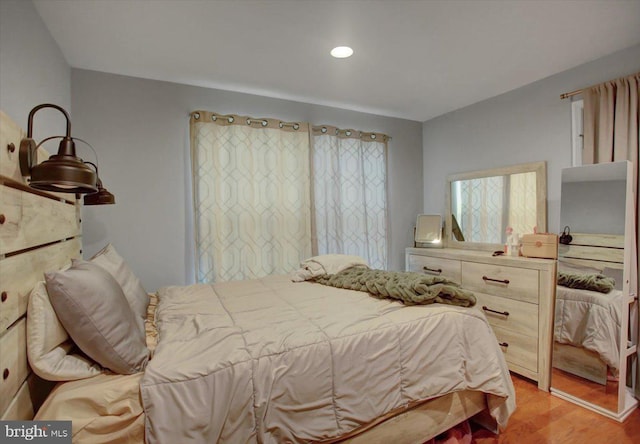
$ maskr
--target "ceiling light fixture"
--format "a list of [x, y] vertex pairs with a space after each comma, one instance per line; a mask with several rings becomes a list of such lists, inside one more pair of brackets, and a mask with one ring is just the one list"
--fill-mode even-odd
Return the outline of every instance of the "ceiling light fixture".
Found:
[[333, 48], [330, 53], [333, 57], [338, 58], [346, 58], [350, 57], [353, 53], [353, 49], [347, 46], [340, 46]]

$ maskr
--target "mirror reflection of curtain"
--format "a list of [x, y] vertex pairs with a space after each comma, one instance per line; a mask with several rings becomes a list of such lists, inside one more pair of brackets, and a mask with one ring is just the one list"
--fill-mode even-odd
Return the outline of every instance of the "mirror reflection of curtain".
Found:
[[456, 217], [461, 230], [464, 236], [465, 241], [491, 243], [502, 243], [503, 225], [502, 215], [504, 203], [504, 194], [505, 180], [504, 175], [484, 178], [461, 181], [456, 182], [457, 188], [456, 192], [460, 205], [458, 205]]
[[318, 254], [338, 253], [362, 256], [372, 268], [387, 269], [387, 195], [386, 191], [387, 171], [387, 137], [381, 134], [363, 133], [353, 130], [341, 130], [328, 126], [313, 127], [312, 136], [313, 190], [314, 220]]
[[308, 125], [284, 123], [273, 119], [249, 119], [244, 116], [224, 116], [200, 110], [191, 114], [191, 139], [196, 245], [196, 277], [198, 282], [208, 282], [255, 278], [273, 274], [285, 274], [298, 267], [301, 261], [311, 256], [311, 210]]
[[527, 172], [507, 175], [457, 181], [453, 183], [453, 220], [457, 221], [465, 241], [488, 243], [503, 243], [505, 239], [505, 232], [504, 227], [511, 227], [514, 233], [533, 233], [536, 226], [537, 196], [537, 181], [535, 172]]
[[[584, 108], [584, 137], [583, 164], [610, 162], [622, 160], [630, 160], [633, 165], [633, 187], [635, 191], [636, 205], [636, 223], [635, 238], [626, 240], [636, 249], [630, 254], [635, 263], [631, 263], [630, 291], [637, 293], [637, 276], [638, 272], [637, 253], [640, 249], [640, 235], [638, 231], [638, 220], [640, 220], [640, 209], [638, 203], [638, 197], [640, 193], [638, 186], [639, 138], [639, 128], [640, 114], [639, 110], [640, 94], [640, 73], [610, 81], [583, 90]], [[640, 398], [640, 372], [637, 372], [636, 397]], [[635, 313], [630, 320], [637, 327], [638, 315], [636, 302], [635, 307]]]
[[536, 184], [536, 174], [532, 172], [527, 173], [513, 174], [509, 176], [509, 201], [508, 226], [512, 227], [513, 232], [521, 234], [528, 233], [533, 233], [536, 226], [536, 209], [537, 205]]

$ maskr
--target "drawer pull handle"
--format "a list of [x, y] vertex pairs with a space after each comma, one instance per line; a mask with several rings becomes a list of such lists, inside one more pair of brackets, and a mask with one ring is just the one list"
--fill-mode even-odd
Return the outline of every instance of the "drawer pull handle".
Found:
[[504, 279], [504, 280], [490, 278], [486, 276], [483, 276], [482, 278], [485, 282], [488, 281], [500, 283], [507, 284], [511, 283], [510, 282], [508, 279]]
[[424, 271], [434, 273], [440, 274], [442, 273], [442, 269], [434, 269], [424, 266], [423, 269]]
[[484, 306], [481, 308], [485, 311], [501, 315], [508, 317], [509, 316], [509, 312], [507, 311], [502, 311], [504, 312], [494, 310], [487, 307], [488, 306]]
[[9, 377], [10, 373], [10, 370], [7, 368], [5, 368], [3, 372], [3, 380], [5, 380]]
[[507, 348], [509, 345], [509, 344], [505, 342], [501, 342], [500, 344], [499, 342], [499, 346]]
[[8, 295], [6, 291], [2, 291], [0, 295], [0, 300], [1, 302], [5, 302], [8, 298]]

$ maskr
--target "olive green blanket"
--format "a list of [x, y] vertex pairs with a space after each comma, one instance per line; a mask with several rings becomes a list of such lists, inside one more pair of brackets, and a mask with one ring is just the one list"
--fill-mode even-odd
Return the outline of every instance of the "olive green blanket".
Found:
[[341, 288], [367, 292], [371, 295], [380, 299], [389, 298], [395, 299], [408, 305], [439, 303], [468, 307], [475, 305], [476, 301], [474, 294], [461, 288], [457, 283], [441, 277], [432, 277], [412, 272], [396, 272], [380, 270], [375, 270], [363, 267], [353, 267], [331, 275], [324, 275], [312, 279], [312, 281], [325, 285]]
[[558, 278], [557, 283], [558, 285], [570, 288], [588, 290], [604, 293], [608, 293], [615, 288], [615, 281], [614, 279], [601, 274], [578, 274], [562, 272], [558, 272]]

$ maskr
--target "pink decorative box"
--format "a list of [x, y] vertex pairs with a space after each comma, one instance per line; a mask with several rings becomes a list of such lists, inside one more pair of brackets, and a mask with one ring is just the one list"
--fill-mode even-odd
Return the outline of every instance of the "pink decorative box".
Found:
[[522, 243], [521, 252], [523, 256], [528, 257], [543, 258], [556, 259], [558, 252], [558, 237], [556, 234], [544, 233], [539, 234], [526, 234], [522, 236]]

